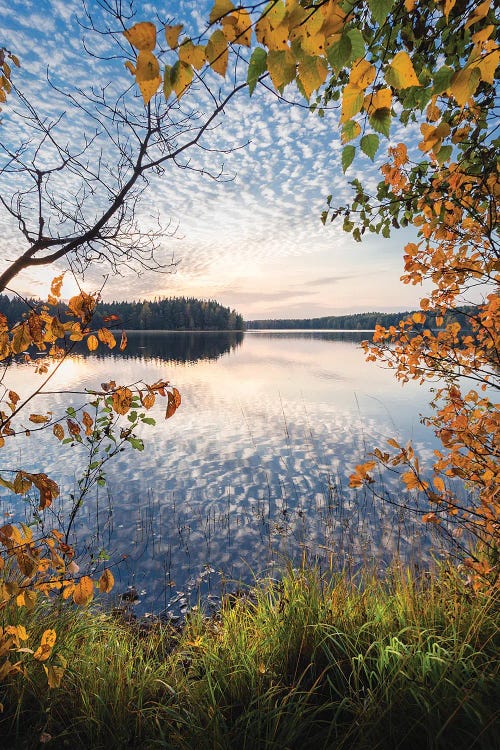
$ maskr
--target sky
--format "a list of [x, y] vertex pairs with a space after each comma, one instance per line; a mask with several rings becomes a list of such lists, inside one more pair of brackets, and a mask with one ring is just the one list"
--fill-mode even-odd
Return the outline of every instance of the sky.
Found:
[[[162, 175], [153, 177], [137, 213], [140, 228], [152, 228], [157, 216], [168, 231], [160, 246], [160, 259], [175, 260], [175, 272], [108, 273], [103, 291], [104, 300], [141, 299], [182, 295], [213, 299], [234, 308], [247, 319], [313, 317], [365, 311], [400, 311], [416, 308], [426, 290], [401, 283], [404, 245], [415, 237], [410, 230], [396, 232], [389, 240], [372, 234], [359, 245], [337, 223], [322, 225], [320, 217], [330, 193], [337, 204], [347, 204], [352, 191], [348, 183], [356, 176], [372, 187], [378, 180], [377, 169], [384, 160], [384, 149], [374, 164], [362, 154], [344, 176], [340, 163], [341, 149], [337, 111], [327, 111], [323, 119], [303, 107], [283, 102], [259, 87], [250, 99], [246, 90], [234, 97], [203, 142], [204, 148], [187, 151], [192, 169], [169, 166]], [[82, 45], [83, 35], [87, 45], [109, 57], [109, 39], [83, 32], [76, 19], [82, 18], [82, 0], [0, 0], [3, 44], [20, 56], [22, 68], [15, 71], [16, 83], [42, 113], [53, 120], [66, 111], [58, 127], [59, 136], [67, 143], [79, 143], [94, 126], [68, 107], [68, 101], [47, 86], [46, 72], [66, 91], [104, 83], [128, 96], [131, 109], [140, 105], [122, 61], [91, 59]], [[203, 33], [211, 6], [210, 1], [136, 2], [136, 21], [158, 19], [184, 23], [187, 34]], [[54, 267], [25, 272], [14, 280], [12, 288], [21, 293], [45, 297], [51, 278], [69, 266], [64, 260]], [[23, 250], [22, 237], [0, 205], [0, 267]], [[13, 97], [3, 108], [0, 140], [13, 147], [23, 139], [25, 126], [17, 117]], [[187, 94], [182, 105], [209, 112], [210, 100], [200, 86]], [[107, 269], [98, 265], [85, 274], [84, 287], [89, 292], [102, 286]], [[416, 142], [416, 133], [403, 131], [395, 127], [391, 140]], [[77, 282], [67, 273], [62, 294], [67, 297], [76, 292]], [[62, 188], [74, 195], [79, 187], [76, 180], [66, 178]], [[217, 173], [223, 168], [223, 179], [217, 181], [195, 170]], [[214, 74], [209, 81], [213, 87], [228, 86]], [[96, 0], [88, 0], [88, 8], [99, 18]], [[0, 186], [4, 193], [13, 190], [11, 179]], [[291, 86], [285, 97], [298, 101]], [[103, 154], [113, 164], [112, 150]]]

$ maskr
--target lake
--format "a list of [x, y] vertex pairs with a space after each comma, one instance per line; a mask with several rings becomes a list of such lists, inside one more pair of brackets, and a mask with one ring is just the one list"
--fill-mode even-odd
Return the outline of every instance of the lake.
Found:
[[[130, 332], [128, 348], [123, 353], [104, 350], [72, 356], [64, 362], [46, 389], [73, 393], [39, 395], [30, 411], [62, 414], [69, 403], [80, 407], [85, 398], [77, 392], [98, 387], [113, 378], [121, 385], [167, 379], [181, 391], [182, 405], [171, 419], [164, 421], [165, 404], [161, 398], [151, 411], [158, 424], [144, 429], [145, 451], [128, 450], [117, 457], [107, 471], [107, 484], [80, 510], [73, 539], [85, 564], [109, 556], [119, 593], [134, 585], [141, 599], [138, 612], [182, 611], [202, 592], [205, 602], [217, 602], [222, 585], [229, 588], [263, 573], [276, 575], [285, 561], [317, 556], [323, 566], [356, 568], [361, 562], [374, 561], [383, 568], [396, 553], [405, 559], [426, 560], [433, 544], [420, 520], [373, 499], [369, 493], [348, 489], [348, 474], [373, 446], [383, 446], [386, 438], [412, 439], [420, 457], [429, 459], [435, 444], [432, 432], [420, 425], [419, 415], [428, 413], [429, 389], [410, 383], [402, 388], [389, 371], [366, 361], [358, 343], [370, 333], [314, 331], [251, 331], [243, 333]], [[7, 441], [2, 451], [2, 471], [20, 466], [29, 471], [45, 471], [61, 485], [61, 496], [43, 518], [48, 529], [64, 525], [68, 511], [68, 497], [86, 464], [82, 446], [61, 446], [48, 430], [41, 438], [19, 436]], [[9, 367], [5, 383], [25, 397], [41, 379], [28, 364]], [[29, 503], [2, 490], [0, 509], [6, 518], [17, 520], [33, 513]], [[405, 501], [406, 493], [398, 488], [397, 497]], [[383, 477], [390, 490], [392, 478]]]

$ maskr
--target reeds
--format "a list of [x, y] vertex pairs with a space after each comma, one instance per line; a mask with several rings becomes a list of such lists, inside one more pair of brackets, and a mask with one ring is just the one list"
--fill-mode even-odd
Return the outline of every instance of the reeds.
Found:
[[61, 688], [49, 689], [41, 665], [30, 662], [26, 677], [19, 676], [0, 688], [5, 708], [0, 720], [3, 748], [38, 748], [41, 735], [49, 748], [191, 748], [195, 750], [360, 749], [394, 748], [492, 750], [497, 747], [499, 691], [498, 670], [499, 622], [497, 601], [472, 593], [454, 568], [443, 566], [434, 574], [394, 567], [383, 581], [365, 571], [354, 580], [345, 575], [321, 574], [314, 568], [289, 569], [280, 581], [263, 580], [247, 590], [224, 599], [219, 614], [207, 618], [198, 610], [189, 615], [181, 630], [156, 621], [147, 628], [145, 622], [123, 623], [114, 615], [43, 605], [27, 620], [18, 609], [18, 614], [33, 633], [53, 626], [58, 632], [58, 647], [69, 663]]

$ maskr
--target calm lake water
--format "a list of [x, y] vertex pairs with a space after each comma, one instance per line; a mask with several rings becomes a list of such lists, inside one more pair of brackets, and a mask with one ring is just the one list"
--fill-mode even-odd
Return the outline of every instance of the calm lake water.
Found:
[[[80, 354], [65, 361], [47, 388], [77, 392], [94, 388], [113, 378], [120, 384], [167, 379], [182, 393], [182, 405], [174, 417], [165, 422], [163, 400], [151, 410], [158, 424], [144, 429], [145, 452], [125, 451], [107, 469], [107, 484], [79, 513], [74, 540], [84, 561], [109, 553], [119, 592], [135, 585], [141, 599], [138, 611], [177, 610], [196, 600], [199, 591], [217, 601], [221, 580], [248, 580], [263, 572], [275, 574], [285, 559], [299, 560], [302, 554], [319, 555], [323, 565], [352, 566], [373, 558], [383, 567], [395, 553], [420, 560], [426, 557], [431, 545], [418, 518], [412, 518], [347, 487], [349, 473], [372, 446], [382, 445], [388, 436], [412, 441], [424, 460], [434, 448], [433, 434], [419, 423], [419, 415], [428, 413], [429, 391], [418, 385], [399, 386], [390, 372], [365, 362], [359, 343], [368, 333], [325, 332], [256, 332], [238, 333], [129, 333], [129, 348], [123, 353]], [[82, 446], [62, 446], [48, 433], [39, 438], [16, 437], [8, 442], [1, 454], [3, 469], [44, 470], [62, 486], [61, 497], [44, 519], [49, 529], [64, 521], [68, 510], [68, 497], [86, 464]], [[69, 402], [80, 407], [84, 396], [76, 394], [38, 396], [31, 411], [62, 414]], [[26, 365], [9, 368], [8, 384], [24, 397], [41, 378]], [[0, 510], [10, 518], [23, 518], [28, 504], [2, 490]]]

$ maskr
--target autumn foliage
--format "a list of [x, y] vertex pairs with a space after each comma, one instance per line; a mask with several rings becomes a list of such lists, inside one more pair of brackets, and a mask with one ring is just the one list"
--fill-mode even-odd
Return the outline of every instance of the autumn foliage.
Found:
[[[78, 512], [92, 488], [105, 482], [104, 466], [126, 446], [139, 450], [144, 450], [143, 440], [135, 434], [138, 424], [155, 425], [155, 420], [147, 415], [159, 396], [167, 399], [166, 419], [174, 414], [181, 401], [180, 393], [166, 381], [122, 387], [113, 380], [102, 384], [98, 390], [87, 393], [88, 404], [77, 410], [69, 406], [63, 418], [49, 413], [27, 413], [28, 407], [42, 386], [33, 393], [21, 395], [4, 387], [0, 407], [0, 448], [19, 433], [36, 440], [31, 430], [51, 429], [55, 439], [66, 444], [86, 443], [89, 461], [78, 483], [78, 492], [73, 498], [65, 528], [52, 530], [37, 536], [29, 525], [6, 524], [0, 527], [0, 610], [8, 611], [13, 606], [31, 611], [40, 597], [57, 597], [83, 607], [92, 601], [95, 591], [108, 594], [114, 586], [113, 572], [105, 567], [97, 581], [81, 573], [75, 559], [76, 553], [69, 541], [72, 527]], [[31, 310], [24, 319], [10, 327], [4, 316], [0, 321], [0, 358], [6, 366], [15, 361], [32, 362], [44, 385], [78, 342], [84, 341], [92, 353], [101, 343], [112, 350], [117, 344], [114, 334], [107, 328], [92, 329], [92, 318], [98, 297], [84, 292], [72, 297], [66, 306], [60, 302], [63, 274], [53, 279], [48, 303]], [[66, 666], [65, 658], [55, 647], [57, 636], [54, 630], [44, 631], [40, 644], [31, 643], [30, 634], [24, 627], [6, 623], [0, 629], [0, 680], [24, 670], [24, 660], [31, 658], [43, 664], [50, 688], [59, 686]], [[2, 469], [0, 485], [16, 495], [24, 496], [33, 491], [37, 492], [39, 512], [48, 509], [61, 492], [57, 483], [44, 472], [34, 473], [21, 468]], [[19, 422], [23, 415], [34, 426], [28, 430]], [[122, 332], [119, 348], [125, 349], [128, 337]], [[32, 357], [34, 352], [46, 354], [41, 359]], [[120, 421], [122, 416], [128, 416], [124, 426]]]

